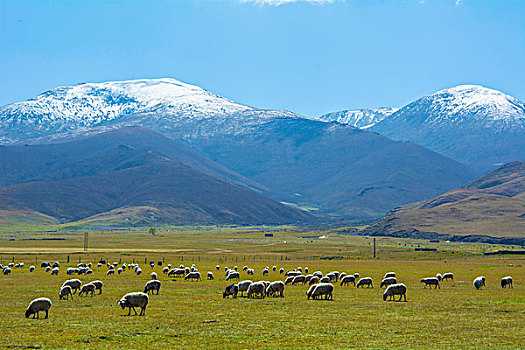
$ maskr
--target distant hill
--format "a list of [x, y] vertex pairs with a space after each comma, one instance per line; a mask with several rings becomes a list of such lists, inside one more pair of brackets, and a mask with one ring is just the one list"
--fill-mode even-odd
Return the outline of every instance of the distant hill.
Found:
[[[118, 82], [92, 83], [61, 87], [45, 92], [31, 100], [0, 107], [0, 142], [11, 145], [55, 143], [80, 140], [91, 135], [136, 126], [147, 128], [192, 147], [195, 151], [192, 156], [187, 150], [168, 156], [199, 171], [232, 184], [256, 191], [278, 201], [305, 208], [316, 209], [318, 214], [344, 220], [368, 221], [378, 219], [394, 207], [432, 197], [472, 180], [478, 173], [461, 164], [416, 145], [405, 142], [396, 142], [374, 133], [333, 122], [326, 123], [306, 118], [287, 111], [264, 110], [242, 105], [213, 94], [201, 88], [171, 79], [145, 79]], [[72, 164], [81, 160], [74, 156], [63, 170], [57, 171], [52, 167], [56, 161], [62, 165], [67, 157], [56, 153], [52, 162], [28, 161], [9, 173], [11, 178], [3, 180], [6, 184], [15, 184], [21, 176], [26, 180], [45, 180], [44, 173], [51, 180], [68, 171], [86, 172], [95, 164], [90, 159], [87, 167]], [[145, 135], [139, 142], [167, 156], [170, 147], [149, 144]], [[90, 154], [89, 142], [75, 146], [83, 149], [75, 154]], [[144, 149], [133, 142], [133, 136], [123, 143], [138, 149]], [[213, 163], [201, 158], [213, 159]]]
[[514, 98], [499, 91], [475, 85], [462, 85], [453, 88], [442, 90], [422, 98], [406, 106], [374, 125], [369, 129], [396, 140], [407, 140], [423, 146], [483, 172], [490, 171], [508, 162], [525, 160], [525, 104]]
[[387, 215], [377, 223], [366, 229], [363, 234], [423, 238], [437, 238], [470, 241], [482, 241], [525, 245], [525, 162], [511, 162], [477, 179], [463, 187], [453, 190], [429, 200], [407, 205]]
[[374, 108], [350, 110], [345, 110], [326, 114], [319, 117], [319, 120], [329, 122], [336, 122], [349, 125], [361, 129], [366, 129], [371, 127], [396, 112], [399, 108]]
[[[177, 154], [180, 160], [194, 152], [181, 145], [160, 135], [139, 129], [128, 129], [123, 131], [101, 134], [91, 138], [62, 144], [13, 147], [2, 147], [0, 151], [2, 157], [0, 178], [5, 179], [0, 190], [0, 212], [6, 217], [6, 212], [12, 211], [14, 215], [34, 212], [62, 223], [85, 219], [96, 220], [93, 216], [97, 216], [107, 222], [108, 216], [116, 218], [125, 224], [130, 220], [135, 224], [271, 224], [294, 223], [312, 220], [312, 214], [281, 204], [247, 188], [242, 188], [199, 171], [175, 159]], [[176, 145], [169, 152], [161, 153], [158, 149], [148, 148], [143, 144], [139, 148], [139, 141], [144, 135], [148, 136], [150, 146], [156, 144], [165, 146], [170, 142]], [[212, 173], [216, 171], [220, 176], [222, 168], [200, 156], [192, 161]], [[127, 137], [134, 140], [136, 147], [122, 142]], [[237, 175], [236, 180], [242, 181], [242, 177]]]

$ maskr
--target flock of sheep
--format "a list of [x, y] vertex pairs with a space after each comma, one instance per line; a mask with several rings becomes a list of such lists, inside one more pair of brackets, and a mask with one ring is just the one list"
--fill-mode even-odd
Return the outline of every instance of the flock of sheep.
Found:
[[[284, 267], [278, 270], [279, 274], [286, 276], [285, 280], [265, 281], [240, 280], [240, 273], [237, 266], [232, 269], [224, 268], [226, 281], [237, 281], [237, 283], [227, 285], [223, 293], [223, 298], [242, 296], [250, 298], [284, 297], [284, 290], [286, 285], [309, 285], [306, 295], [308, 299], [318, 300], [323, 299], [332, 301], [334, 288], [333, 282], [339, 282], [341, 287], [352, 284], [357, 288], [362, 287], [373, 288], [373, 281], [371, 277], [365, 277], [359, 278], [359, 273], [349, 274], [343, 272], [333, 271], [323, 275], [322, 271], [316, 271], [309, 275], [308, 268], [299, 267], [285, 272]], [[149, 300], [149, 293], [158, 295], [161, 285], [156, 272], [151, 272], [151, 279], [145, 285], [143, 292], [133, 292], [125, 294], [117, 303], [124, 309], [129, 308], [128, 317], [133, 310], [137, 316], [136, 307], [141, 309], [140, 316], [144, 316]], [[77, 278], [64, 281], [59, 290], [59, 300], [68, 299], [78, 292], [79, 296], [102, 294], [103, 283], [97, 280], [84, 284]], [[382, 300], [392, 300], [396, 301], [395, 297], [399, 296], [398, 301], [406, 300], [407, 286], [398, 282], [395, 272], [389, 272], [384, 275], [379, 288], [386, 287]], [[174, 268], [169, 264], [161, 270], [169, 277], [182, 278], [187, 281], [202, 281], [202, 276], [194, 264], [190, 267], [182, 265]], [[39, 318], [39, 313], [44, 312], [47, 319], [52, 303], [49, 298], [37, 298], [30, 303], [25, 312], [25, 317]], [[121, 274], [127, 270], [132, 270], [136, 275], [141, 275], [142, 271], [138, 264], [132, 263], [128, 264], [110, 263], [102, 260], [97, 263], [97, 267], [107, 266], [107, 275]], [[453, 273], [446, 273], [442, 275], [438, 273], [435, 277], [428, 277], [421, 279], [423, 286], [436, 289], [440, 287], [440, 282], [455, 279]], [[93, 275], [92, 263], [80, 263], [75, 267], [66, 268], [67, 275]], [[60, 268], [60, 262], [42, 262], [41, 267], [53, 275], [58, 275]], [[13, 269], [26, 266], [22, 262], [17, 264], [11, 263], [6, 266], [0, 265], [0, 269], [4, 275], [9, 275]], [[481, 276], [472, 281], [475, 289], [482, 289], [485, 284], [485, 277]], [[508, 276], [501, 278], [501, 288], [512, 288], [512, 277]], [[255, 275], [254, 269], [245, 266], [241, 269], [248, 275]], [[270, 267], [265, 267], [262, 272], [263, 277], [268, 276], [270, 271]], [[209, 281], [215, 278], [213, 272], [208, 271], [206, 275]], [[28, 271], [33, 272], [36, 267], [30, 266]], [[277, 267], [273, 265], [272, 270], [277, 273]], [[151, 269], [155, 267], [155, 263], [150, 262]], [[217, 265], [215, 270], [219, 271], [221, 267]]]

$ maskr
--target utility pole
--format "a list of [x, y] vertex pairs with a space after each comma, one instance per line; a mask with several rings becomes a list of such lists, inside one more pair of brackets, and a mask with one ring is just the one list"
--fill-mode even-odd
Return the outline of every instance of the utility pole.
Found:
[[376, 238], [373, 238], [373, 257], [376, 258]]

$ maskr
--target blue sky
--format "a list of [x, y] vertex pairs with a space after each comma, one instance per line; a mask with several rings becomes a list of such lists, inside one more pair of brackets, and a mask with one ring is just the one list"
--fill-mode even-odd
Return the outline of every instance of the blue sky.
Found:
[[0, 105], [27, 99], [53, 87], [78, 83], [141, 78], [171, 77], [200, 86], [236, 101], [258, 107], [291, 110], [311, 117], [340, 109], [386, 106], [401, 106], [417, 98], [440, 89], [460, 84], [478, 84], [498, 89], [525, 101], [525, 1], [441, 0], [409, 0], [387, 1], [364, 0], [302, 1], [279, 0], [121, 1], [102, 0], [20, 1], [0, 0]]

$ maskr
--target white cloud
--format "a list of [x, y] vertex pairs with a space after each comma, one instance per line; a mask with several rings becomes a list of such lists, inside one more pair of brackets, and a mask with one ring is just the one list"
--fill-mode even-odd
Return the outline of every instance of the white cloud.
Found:
[[285, 4], [299, 2], [309, 3], [316, 4], [321, 4], [332, 3], [335, 1], [333, 0], [241, 0], [241, 2], [246, 3], [254, 3], [260, 5], [279, 6]]

